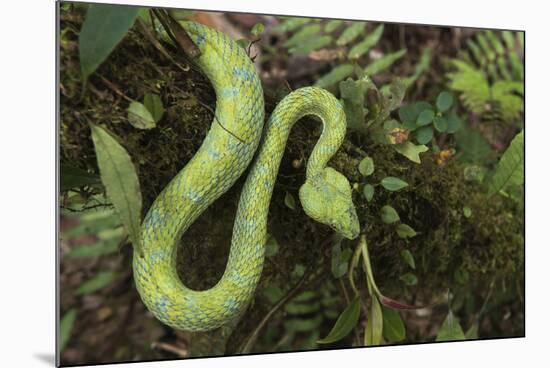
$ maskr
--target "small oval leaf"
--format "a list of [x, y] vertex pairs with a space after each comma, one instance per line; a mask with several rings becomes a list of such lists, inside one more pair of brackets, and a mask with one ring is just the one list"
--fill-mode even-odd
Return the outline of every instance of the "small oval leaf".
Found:
[[430, 109], [426, 109], [421, 112], [418, 116], [416, 123], [418, 127], [429, 125], [433, 120], [435, 115], [434, 111]]
[[414, 258], [412, 254], [409, 250], [406, 249], [401, 251], [401, 255], [402, 257], [409, 266], [413, 269], [415, 269], [415, 263]]
[[433, 136], [433, 128], [430, 126], [424, 126], [415, 131], [415, 137], [418, 143], [422, 145], [424, 145], [428, 143], [432, 140]]
[[118, 274], [112, 271], [102, 271], [92, 278], [82, 284], [81, 284], [74, 294], [78, 295], [89, 294], [101, 289], [105, 287], [111, 283], [117, 278]]
[[400, 219], [398, 214], [394, 208], [388, 205], [386, 205], [382, 207], [381, 212], [381, 218], [384, 223], [389, 224], [397, 222]]
[[317, 343], [322, 344], [327, 344], [335, 342], [340, 340], [348, 335], [353, 329], [357, 324], [360, 314], [360, 301], [357, 295], [350, 304], [346, 308], [338, 318], [335, 324], [329, 334], [324, 338], [317, 341]]
[[408, 186], [408, 183], [396, 177], [393, 177], [389, 176], [382, 179], [381, 184], [384, 188], [390, 191], [397, 191], [404, 188]]
[[404, 282], [406, 285], [411, 286], [416, 285], [418, 281], [417, 277], [414, 274], [410, 273], [406, 273], [400, 277], [400, 280]]
[[150, 129], [156, 126], [153, 116], [146, 106], [140, 102], [134, 101], [129, 105], [128, 112], [128, 120], [133, 127], [140, 129]]
[[445, 91], [442, 91], [438, 96], [436, 102], [436, 106], [438, 110], [438, 111], [443, 112], [447, 111], [452, 105], [453, 103], [453, 97], [449, 92]]
[[375, 189], [373, 185], [370, 184], [366, 184], [363, 189], [363, 193], [367, 201], [371, 201], [373, 197]]
[[294, 197], [288, 192], [286, 192], [284, 202], [286, 206], [293, 210], [296, 210], [296, 203]]
[[359, 169], [360, 173], [364, 176], [368, 176], [372, 174], [374, 171], [374, 162], [372, 158], [368, 156], [361, 161], [359, 165]]
[[60, 333], [59, 350], [61, 353], [64, 349], [70, 338], [76, 318], [77, 314], [77, 310], [74, 308], [72, 308], [63, 316], [60, 322]]
[[406, 224], [402, 223], [397, 226], [396, 231], [399, 237], [404, 239], [409, 238], [411, 238], [417, 235], [416, 231], [413, 228]]

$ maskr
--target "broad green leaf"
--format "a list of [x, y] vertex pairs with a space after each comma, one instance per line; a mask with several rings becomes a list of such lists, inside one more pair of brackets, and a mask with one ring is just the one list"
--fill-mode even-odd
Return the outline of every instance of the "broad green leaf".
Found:
[[374, 162], [372, 158], [368, 156], [367, 155], [359, 164], [359, 169], [360, 173], [364, 176], [368, 176], [372, 174], [374, 171]]
[[134, 6], [113, 5], [101, 4], [90, 4], [87, 11], [86, 16], [79, 35], [79, 42], [80, 62], [83, 80], [86, 80], [99, 66], [106, 59], [132, 26], [140, 10], [140, 7]]
[[393, 145], [394, 149], [399, 153], [406, 157], [410, 160], [416, 163], [420, 164], [421, 160], [420, 159], [420, 153], [426, 152], [428, 149], [428, 147], [424, 145], [415, 145], [410, 142], [406, 142], [398, 145]]
[[98, 257], [114, 253], [118, 250], [118, 245], [120, 240], [114, 239], [112, 240], [99, 242], [95, 244], [89, 245], [85, 245], [77, 247], [73, 249], [69, 252], [67, 254], [68, 257]]
[[364, 71], [366, 75], [371, 76], [379, 73], [384, 70], [388, 68], [396, 61], [402, 57], [406, 54], [406, 50], [403, 49], [396, 52], [390, 53], [386, 55], [379, 59], [372, 62], [366, 67]]
[[352, 64], [343, 64], [338, 66], [333, 69], [328, 73], [322, 77], [316, 82], [316, 86], [323, 88], [329, 87], [335, 84], [348, 77], [353, 73], [354, 67]]
[[348, 335], [353, 329], [357, 324], [359, 319], [360, 313], [360, 301], [357, 295], [352, 301], [346, 308], [338, 318], [335, 324], [329, 334], [324, 338], [317, 341], [317, 343], [322, 344], [327, 344], [335, 342], [340, 340]]
[[60, 322], [60, 333], [59, 348], [59, 352], [63, 351], [70, 338], [77, 315], [77, 310], [74, 308], [72, 308], [63, 316]]
[[447, 341], [464, 340], [465, 338], [463, 331], [460, 325], [458, 320], [450, 310], [448, 314], [440, 329], [437, 336], [435, 341]]
[[396, 227], [396, 231], [399, 237], [402, 238], [406, 239], [407, 238], [411, 238], [417, 235], [416, 231], [411, 227], [407, 224], [401, 223]]
[[438, 132], [446, 132], [447, 128], [448, 128], [448, 124], [447, 120], [445, 116], [438, 116], [434, 118], [434, 124], [433, 124], [435, 128]]
[[364, 30], [366, 26], [367, 22], [355, 22], [345, 29], [335, 43], [339, 46], [343, 46], [346, 45], [356, 39]]
[[452, 106], [453, 102], [453, 97], [449, 92], [445, 91], [442, 91], [438, 96], [436, 100], [436, 106], [439, 112], [444, 112], [446, 111]]
[[297, 32], [285, 42], [284, 46], [288, 48], [295, 47], [305, 43], [307, 40], [320, 33], [321, 29], [320, 25], [316, 24], [307, 25]]
[[91, 128], [93, 140], [102, 182], [105, 186], [107, 195], [111, 201], [120, 217], [121, 222], [127, 231], [132, 242], [135, 248], [139, 250], [142, 200], [139, 182], [135, 169], [130, 157], [125, 149], [104, 129], [93, 124]]
[[428, 125], [427, 126], [423, 126], [416, 130], [414, 133], [416, 139], [419, 144], [424, 145], [428, 143], [432, 140], [433, 136], [433, 130], [432, 126]]
[[368, 317], [365, 331], [364, 340], [364, 346], [371, 346], [380, 345], [382, 340], [383, 330], [383, 316], [381, 306], [379, 301], [377, 297], [373, 296], [371, 306], [371, 311]]
[[495, 173], [491, 179], [489, 186], [489, 190], [488, 195], [490, 196], [510, 186], [518, 186], [523, 184], [524, 180], [524, 135], [523, 130], [516, 135], [502, 156], [496, 168]]
[[294, 198], [291, 193], [287, 192], [286, 192], [284, 200], [285, 205], [291, 209], [294, 210], [296, 210], [296, 202]]
[[389, 176], [384, 178], [383, 178], [380, 183], [384, 188], [390, 191], [397, 191], [402, 189], [408, 186], [408, 183], [396, 177]]
[[348, 57], [350, 59], [356, 59], [360, 57], [370, 50], [373, 46], [377, 44], [382, 34], [384, 29], [384, 25], [379, 25], [377, 28], [360, 42], [353, 46], [350, 50]]
[[406, 333], [405, 326], [400, 315], [398, 311], [382, 306], [383, 322], [383, 335], [386, 340], [390, 342], [398, 342], [404, 340]]
[[99, 290], [107, 286], [117, 279], [118, 275], [116, 272], [110, 271], [102, 271], [92, 278], [85, 282], [81, 284], [74, 294], [78, 295], [89, 294]]
[[153, 116], [146, 106], [140, 102], [134, 101], [129, 105], [128, 110], [128, 120], [133, 127], [140, 129], [150, 129], [156, 126]]
[[84, 170], [64, 164], [61, 164], [60, 181], [60, 191], [63, 192], [75, 188], [79, 188], [85, 186], [93, 186], [102, 183], [98, 175], [92, 174]]
[[265, 249], [265, 256], [267, 257], [271, 257], [277, 254], [279, 250], [279, 245], [276, 239], [273, 235], [269, 234], [268, 233]]
[[414, 258], [412, 254], [409, 250], [406, 249], [401, 251], [401, 256], [412, 269], [415, 269], [415, 263]]
[[372, 200], [375, 190], [374, 186], [370, 184], [365, 184], [364, 188], [363, 189], [363, 193], [366, 199], [366, 200], [370, 202]]
[[396, 222], [400, 219], [398, 214], [394, 208], [388, 205], [384, 205], [386, 206], [383, 206], [380, 213], [382, 221], [387, 224], [395, 223]]
[[431, 124], [433, 120], [435, 115], [434, 111], [430, 109], [426, 109], [421, 112], [418, 116], [417, 120], [416, 121], [417, 126], [419, 127]]
[[156, 94], [147, 93], [144, 98], [144, 104], [147, 109], [151, 114], [153, 118], [155, 123], [160, 121], [165, 111], [163, 104], [159, 96]]
[[265, 30], [265, 26], [261, 23], [256, 23], [252, 28], [250, 32], [251, 32], [251, 34], [257, 37], [261, 35], [264, 31]]
[[418, 281], [417, 277], [413, 274], [411, 273], [407, 273], [401, 276], [400, 275], [400, 280], [402, 280], [406, 285], [411, 286], [416, 285]]

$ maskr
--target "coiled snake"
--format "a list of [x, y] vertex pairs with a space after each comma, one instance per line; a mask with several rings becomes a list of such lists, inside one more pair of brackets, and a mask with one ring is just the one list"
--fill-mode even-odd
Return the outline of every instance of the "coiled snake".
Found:
[[[352, 202], [350, 185], [345, 176], [325, 165], [342, 144], [346, 131], [345, 115], [339, 101], [328, 92], [320, 88], [306, 87], [292, 92], [279, 103], [273, 112], [263, 135], [264, 103], [262, 87], [253, 65], [244, 49], [222, 33], [195, 22], [183, 22], [183, 27], [202, 53], [196, 62], [213, 84], [217, 99], [214, 121], [199, 150], [181, 171], [176, 175], [155, 200], [143, 221], [141, 229], [141, 254], [134, 252], [133, 269], [137, 290], [149, 310], [162, 322], [177, 329], [196, 331], [211, 330], [230, 322], [244, 310], [251, 299], [262, 272], [268, 211], [276, 177], [292, 125], [304, 115], [317, 115], [323, 122], [323, 131], [307, 163], [306, 180], [298, 193], [305, 212], [315, 220], [328, 225], [347, 238], [355, 238], [359, 232], [359, 222]], [[210, 289], [202, 291], [192, 290], [183, 285], [176, 272], [176, 253], [179, 239], [199, 215], [214, 201], [231, 187], [251, 162], [259, 145], [259, 149], [242, 190], [233, 230], [230, 252], [225, 272], [217, 284]]]

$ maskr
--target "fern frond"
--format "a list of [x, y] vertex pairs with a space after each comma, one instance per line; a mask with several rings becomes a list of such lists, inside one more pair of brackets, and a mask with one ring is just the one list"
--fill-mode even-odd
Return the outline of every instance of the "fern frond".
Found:
[[501, 120], [507, 122], [511, 122], [520, 117], [521, 113], [524, 109], [524, 103], [523, 98], [524, 90], [523, 83], [514, 81], [498, 81], [491, 86], [492, 99], [495, 104], [495, 108]]
[[448, 77], [450, 81], [449, 87], [454, 90], [460, 93], [460, 97], [463, 101], [466, 107], [473, 112], [480, 114], [484, 112], [486, 103], [490, 97], [490, 88], [486, 77], [483, 72], [460, 60], [452, 60], [451, 64], [456, 68], [455, 72], [448, 73]]

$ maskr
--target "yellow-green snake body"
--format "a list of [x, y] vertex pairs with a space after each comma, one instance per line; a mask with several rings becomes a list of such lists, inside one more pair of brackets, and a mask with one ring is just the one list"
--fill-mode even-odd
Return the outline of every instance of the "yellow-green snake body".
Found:
[[[300, 198], [305, 211], [309, 216], [330, 226], [349, 238], [357, 237], [359, 226], [352, 202], [349, 182], [340, 174], [325, 164], [339, 148], [346, 134], [345, 116], [339, 101], [324, 89], [307, 87], [292, 92], [281, 101], [272, 114], [263, 135], [264, 103], [262, 87], [253, 65], [244, 49], [230, 39], [227, 35], [197, 23], [185, 21], [184, 28], [201, 51], [197, 63], [211, 81], [217, 96], [215, 118], [203, 144], [194, 156], [157, 197], [143, 221], [141, 231], [141, 254], [134, 252], [133, 265], [135, 282], [141, 298], [151, 312], [162, 322], [177, 329], [196, 331], [210, 330], [228, 323], [243, 311], [252, 297], [262, 271], [266, 238], [268, 209], [280, 163], [291, 127], [302, 116], [312, 114], [321, 118], [324, 125], [323, 132], [308, 161], [305, 183], [300, 190]], [[176, 272], [176, 259], [177, 245], [181, 236], [201, 213], [214, 201], [231, 187], [249, 165], [256, 153], [255, 158], [242, 191], [233, 230], [230, 252], [225, 272], [217, 284], [210, 289], [201, 291], [192, 290], [183, 285]]]

